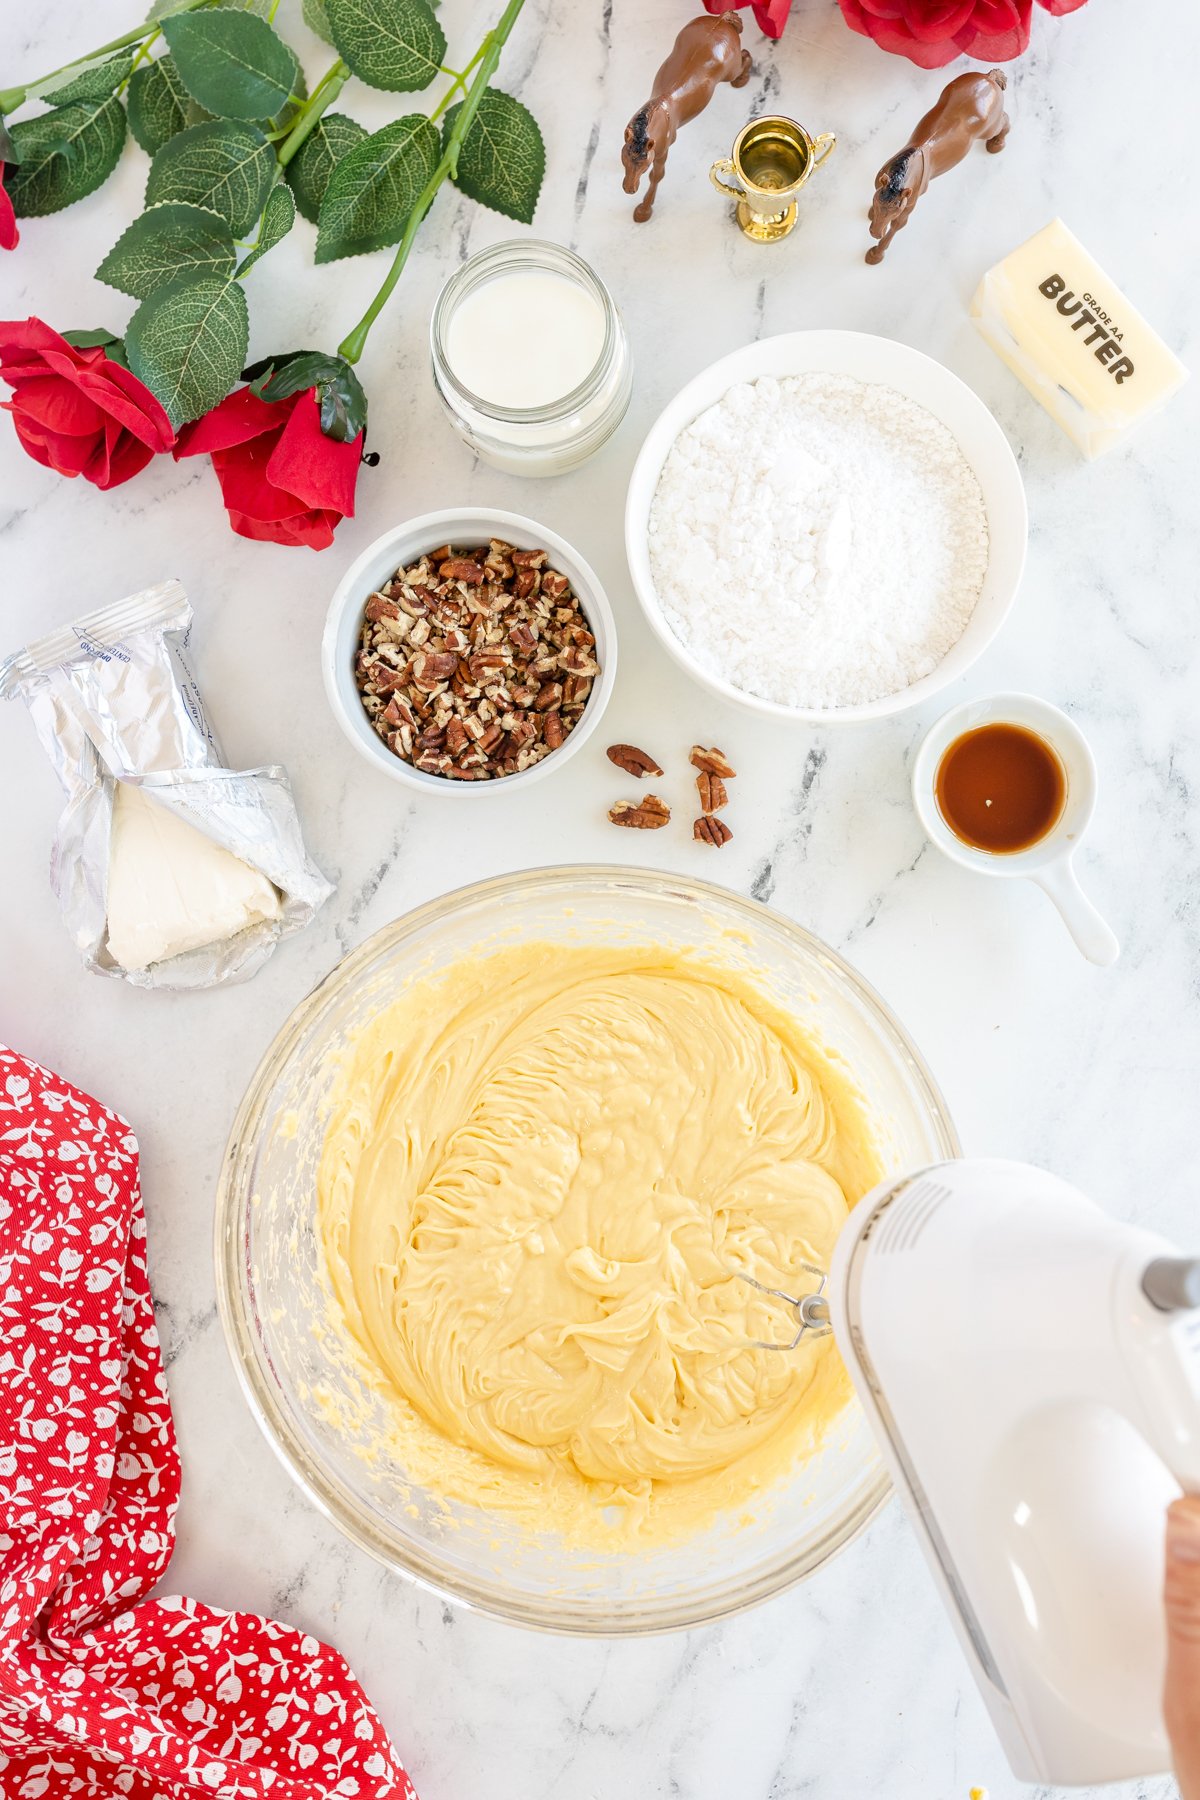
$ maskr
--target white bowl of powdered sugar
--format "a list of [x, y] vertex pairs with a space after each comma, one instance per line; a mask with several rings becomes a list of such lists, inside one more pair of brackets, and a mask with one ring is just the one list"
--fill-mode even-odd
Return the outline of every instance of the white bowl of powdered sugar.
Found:
[[993, 639], [1014, 600], [1023, 568], [1027, 530], [1025, 495], [1014, 455], [994, 418], [974, 393], [941, 364], [893, 340], [849, 331], [788, 333], [750, 345], [709, 366], [669, 403], [645, 439], [631, 478], [626, 509], [626, 545], [635, 588], [652, 627], [676, 660], [714, 691], [763, 713], [813, 722], [874, 719], [920, 703], [965, 672]]

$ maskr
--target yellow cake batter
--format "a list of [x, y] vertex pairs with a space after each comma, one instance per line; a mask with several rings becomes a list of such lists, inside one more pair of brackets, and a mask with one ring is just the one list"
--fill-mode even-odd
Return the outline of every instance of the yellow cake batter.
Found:
[[340, 1323], [394, 1399], [405, 1464], [419, 1485], [597, 1542], [691, 1530], [752, 1496], [808, 1447], [847, 1401], [849, 1386], [831, 1340], [808, 1341], [791, 1355], [751, 1349], [750, 1339], [790, 1337], [791, 1315], [737, 1278], [737, 1268], [796, 1292], [812, 1289], [797, 1267], [805, 1260], [826, 1267], [847, 1208], [882, 1174], [859, 1095], [847, 1072], [744, 978], [708, 962], [658, 950], [577, 948], [545, 943], [479, 957], [414, 987], [362, 1031], [351, 1047], [325, 1137], [318, 1184], [321, 1238]]

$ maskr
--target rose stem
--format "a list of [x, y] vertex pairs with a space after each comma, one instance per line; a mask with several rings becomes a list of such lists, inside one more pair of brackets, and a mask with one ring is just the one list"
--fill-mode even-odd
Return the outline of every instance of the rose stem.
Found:
[[[162, 24], [157, 20], [147, 20], [139, 26], [101, 46], [24, 85], [0, 91], [0, 114], [8, 115], [25, 103], [30, 88], [40, 86], [57, 76], [79, 66], [134, 44], [138, 44], [158, 34]], [[213, 3], [213, 0], [178, 0], [171, 10], [175, 13], [193, 10]]]
[[286, 167], [315, 128], [322, 115], [339, 95], [349, 76], [350, 71], [345, 63], [339, 58], [323, 76], [277, 147], [277, 159], [281, 167]]
[[478, 66], [435, 170], [414, 205], [387, 276], [363, 317], [339, 346], [339, 354], [348, 362], [355, 363], [361, 355], [370, 329], [392, 293], [404, 268], [419, 226], [446, 177], [456, 171], [459, 150], [478, 109], [486, 86], [499, 61], [502, 50], [525, 0], [509, 0], [497, 24], [486, 36], [471, 66]]

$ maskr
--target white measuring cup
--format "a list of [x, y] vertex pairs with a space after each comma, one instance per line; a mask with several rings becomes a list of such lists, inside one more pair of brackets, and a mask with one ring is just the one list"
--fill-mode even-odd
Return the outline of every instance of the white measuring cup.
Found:
[[[982, 875], [1033, 880], [1052, 900], [1082, 954], [1093, 963], [1108, 967], [1120, 956], [1118, 940], [1080, 886], [1073, 867], [1073, 855], [1094, 813], [1097, 791], [1097, 771], [1092, 751], [1081, 731], [1063, 711], [1034, 695], [1005, 693], [965, 703], [944, 715], [922, 739], [913, 765], [912, 788], [915, 809], [931, 841], [949, 859]], [[1024, 850], [1002, 853], [976, 849], [959, 838], [943, 817], [936, 798], [936, 775], [946, 749], [964, 733], [993, 723], [1015, 724], [1035, 733], [1053, 748], [1064, 770], [1066, 790], [1060, 817], [1043, 838]]]

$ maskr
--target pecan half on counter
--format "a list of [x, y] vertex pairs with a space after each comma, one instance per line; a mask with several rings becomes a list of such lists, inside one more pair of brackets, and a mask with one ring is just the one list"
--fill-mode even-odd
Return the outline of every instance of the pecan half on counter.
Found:
[[670, 808], [654, 794], [649, 794], [637, 801], [620, 801], [610, 808], [608, 815], [610, 821], [615, 825], [638, 829], [656, 829], [664, 826], [669, 822], [671, 815]]
[[725, 806], [728, 800], [728, 793], [724, 782], [720, 776], [702, 772], [695, 778], [700, 801], [702, 813], [708, 815], [715, 813]]
[[695, 841], [708, 844], [720, 850], [733, 836], [731, 829], [725, 822], [715, 815], [706, 815], [695, 819], [693, 826], [693, 837]]
[[445, 544], [402, 569], [367, 600], [354, 670], [356, 685], [373, 729], [396, 755], [417, 769], [452, 780], [489, 780], [525, 771], [560, 747], [581, 719], [599, 669], [594, 635], [567, 578], [549, 566], [546, 550], [521, 550], [494, 538], [488, 545], [461, 549]]
[[640, 779], [648, 776], [661, 777], [664, 771], [650, 755], [636, 746], [625, 744], [614, 744], [607, 749], [606, 754], [610, 761], [627, 773]]

